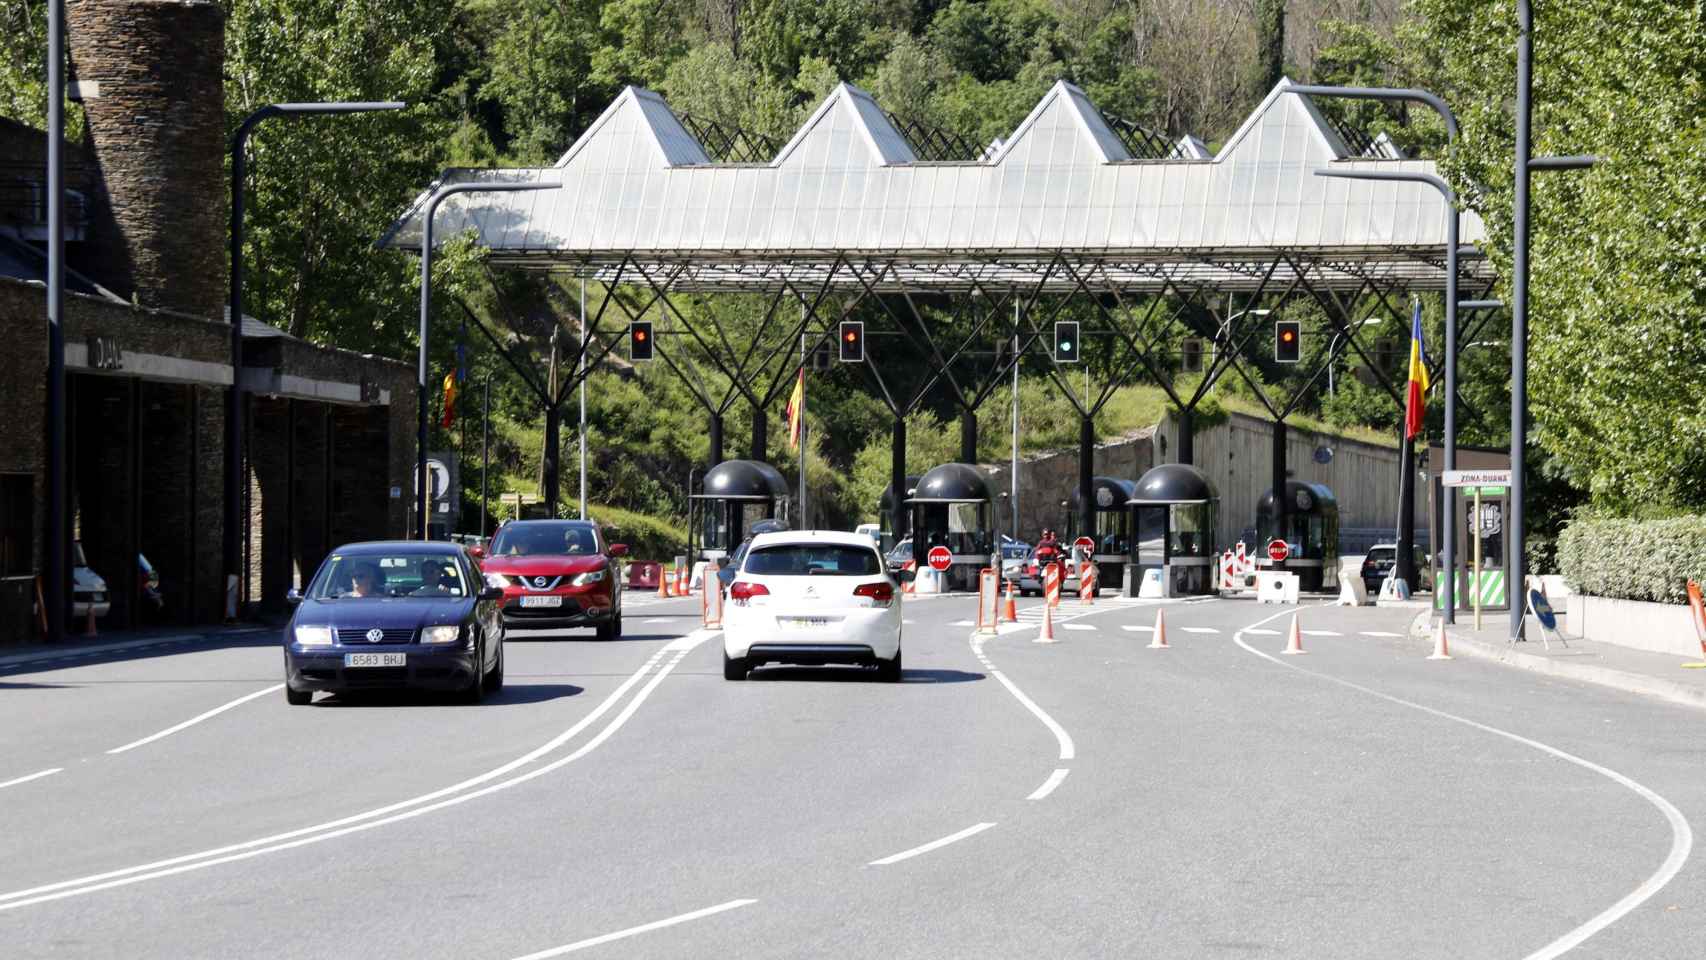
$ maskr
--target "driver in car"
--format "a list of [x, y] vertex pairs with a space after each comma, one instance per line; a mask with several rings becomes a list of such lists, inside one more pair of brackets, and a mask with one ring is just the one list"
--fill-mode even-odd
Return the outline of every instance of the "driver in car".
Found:
[[411, 593], [415, 596], [460, 596], [461, 592], [455, 567], [447, 562], [429, 563], [423, 565], [423, 585]]

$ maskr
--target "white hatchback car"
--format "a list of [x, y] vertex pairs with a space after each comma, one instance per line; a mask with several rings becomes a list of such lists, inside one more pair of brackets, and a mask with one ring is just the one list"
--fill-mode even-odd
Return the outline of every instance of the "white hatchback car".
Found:
[[901, 589], [869, 536], [838, 531], [786, 531], [755, 536], [728, 590], [724, 616], [724, 679], [744, 680], [749, 669], [771, 662], [802, 664], [859, 664], [876, 666], [881, 680], [894, 683], [901, 679]]

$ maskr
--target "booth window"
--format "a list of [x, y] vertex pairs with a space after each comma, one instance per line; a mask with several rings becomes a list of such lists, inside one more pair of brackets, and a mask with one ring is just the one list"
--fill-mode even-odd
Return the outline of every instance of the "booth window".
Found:
[[28, 575], [33, 573], [34, 477], [30, 474], [0, 474], [0, 576]]
[[1163, 511], [1156, 509], [1140, 509], [1136, 511], [1137, 517], [1138, 560], [1140, 564], [1158, 566], [1165, 563], [1165, 531], [1166, 517]]
[[1169, 509], [1171, 515], [1169, 527], [1170, 538], [1169, 557], [1202, 557], [1208, 555], [1208, 533], [1205, 524], [1207, 510], [1200, 504], [1173, 504]]
[[1124, 509], [1116, 510], [1100, 510], [1095, 513], [1097, 552], [1104, 554], [1124, 554], [1129, 550], [1128, 537], [1128, 524], [1131, 511]]

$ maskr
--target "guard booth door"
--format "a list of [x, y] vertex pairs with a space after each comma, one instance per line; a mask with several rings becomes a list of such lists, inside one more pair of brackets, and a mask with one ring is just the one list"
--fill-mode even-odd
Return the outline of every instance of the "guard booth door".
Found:
[[[1455, 604], [1459, 612], [1474, 610], [1477, 595], [1482, 610], [1509, 611], [1510, 597], [1506, 573], [1506, 519], [1509, 507], [1509, 489], [1503, 486], [1460, 487], [1456, 514], [1458, 571], [1454, 590]], [[1478, 579], [1474, 572], [1477, 530], [1480, 537], [1480, 573]], [[1444, 608], [1443, 592], [1435, 588], [1435, 609]], [[1476, 498], [1479, 493], [1479, 523], [1476, 522]], [[1436, 574], [1435, 584], [1441, 582]]]

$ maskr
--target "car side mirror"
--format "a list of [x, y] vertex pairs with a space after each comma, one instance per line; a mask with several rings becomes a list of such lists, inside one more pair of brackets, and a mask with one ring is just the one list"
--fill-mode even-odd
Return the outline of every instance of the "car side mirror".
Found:
[[287, 604], [294, 605], [301, 603], [303, 599], [303, 595], [299, 589], [292, 587], [287, 591], [285, 599]]
[[504, 591], [502, 587], [490, 586], [486, 586], [477, 595], [479, 600], [486, 601], [501, 601], [504, 596]]
[[484, 547], [476, 545], [469, 549], [470, 554], [477, 559], [486, 559], [487, 553]]
[[628, 551], [628, 545], [620, 543], [614, 543], [609, 545], [607, 553], [613, 557], [623, 557], [627, 555]]
[[916, 570], [905, 568], [894, 571], [894, 575], [898, 581], [904, 584], [914, 582], [916, 577]]

